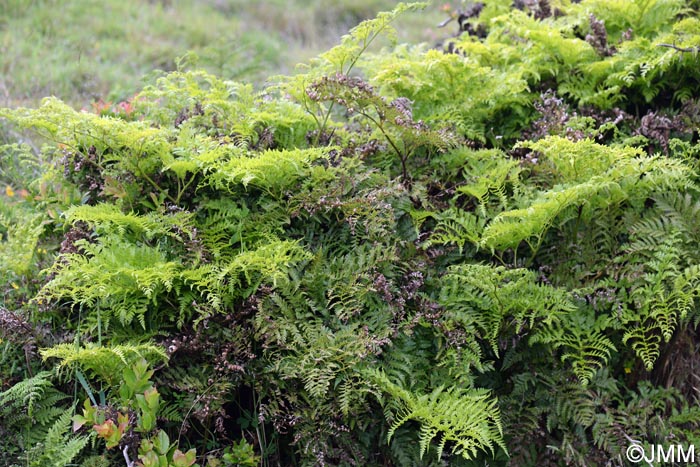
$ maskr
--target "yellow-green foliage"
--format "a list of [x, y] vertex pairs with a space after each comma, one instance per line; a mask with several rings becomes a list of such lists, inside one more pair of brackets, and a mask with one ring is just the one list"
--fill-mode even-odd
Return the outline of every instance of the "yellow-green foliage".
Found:
[[252, 157], [233, 157], [216, 168], [216, 172], [212, 175], [211, 180], [216, 187], [230, 189], [240, 184], [246, 187], [251, 186], [271, 192], [279, 192], [292, 184], [307, 171], [311, 163], [325, 157], [326, 150], [309, 149], [307, 150], [279, 151], [267, 151], [256, 154]]
[[84, 370], [88, 374], [98, 377], [102, 381], [110, 385], [118, 383], [124, 370], [142, 359], [155, 363], [167, 361], [167, 356], [161, 347], [150, 344], [101, 346], [93, 344], [88, 344], [84, 346], [78, 346], [71, 344], [61, 344], [41, 351], [41, 355], [44, 360], [55, 358], [60, 360], [59, 369], [67, 368]]
[[140, 216], [133, 213], [124, 213], [116, 206], [109, 204], [101, 204], [96, 206], [89, 206], [85, 205], [72, 207], [64, 213], [66, 220], [71, 223], [79, 221], [84, 222], [91, 228], [95, 229], [102, 234], [114, 233], [124, 236], [131, 234], [138, 238], [151, 239], [155, 237], [180, 234], [191, 235], [192, 213], [179, 212], [172, 214], [165, 214], [153, 212]]
[[367, 374], [380, 390], [393, 398], [386, 403], [391, 422], [391, 427], [387, 435], [390, 440], [397, 429], [410, 420], [415, 420], [421, 423], [420, 440], [420, 458], [427, 452], [432, 441], [437, 437], [437, 458], [441, 457], [446, 445], [450, 444], [450, 451], [466, 459], [474, 458], [480, 450], [489, 450], [493, 453], [496, 446], [507, 449], [501, 440], [502, 429], [498, 407], [487, 391], [481, 390], [466, 391], [455, 387], [448, 388], [438, 387], [429, 394], [415, 394], [390, 381], [384, 373], [376, 370], [368, 370]]
[[[65, 421], [46, 408], [51, 398], [84, 390], [90, 400], [74, 422], [90, 426], [129, 462], [190, 467], [196, 455], [212, 466], [235, 463], [234, 451], [252, 447], [263, 465], [514, 465], [617, 463], [623, 441], [693, 443], [699, 428], [692, 375], [698, 364], [696, 327], [700, 321], [700, 214], [697, 129], [700, 122], [697, 3], [677, 0], [490, 2], [452, 11], [464, 32], [444, 42], [445, 49], [412, 44], [371, 52], [371, 46], [399, 32], [392, 29], [402, 13], [421, 9], [423, 4], [402, 5], [356, 27], [337, 45], [291, 77], [276, 77], [270, 85], [257, 92], [252, 85], [220, 78], [203, 71], [178, 71], [162, 76], [121, 109], [77, 112], [53, 97], [37, 109], [2, 110], [3, 124], [38, 132], [48, 143], [35, 157], [42, 171], [25, 184], [15, 173], [0, 173], [0, 182], [8, 184], [1, 209], [0, 274], [21, 283], [7, 286], [8, 306], [0, 307], [2, 385], [13, 388], [0, 394], [0, 452], [9, 451], [9, 463], [18, 463], [2, 432], [4, 425], [27, 431], [6, 439], [27, 441], [49, 437], [71, 455], [83, 438], [70, 438], [48, 426]], [[8, 145], [1, 160], [21, 161], [30, 149]], [[48, 368], [58, 369], [60, 391], [51, 392]], [[10, 192], [26, 186], [21, 203]], [[28, 411], [9, 417], [23, 400]]]
[[468, 330], [480, 338], [487, 340], [493, 348], [494, 353], [499, 354], [497, 340], [506, 326], [514, 326], [513, 330], [505, 331], [520, 333], [527, 327], [537, 332], [539, 325], [545, 329], [561, 327], [562, 323], [568, 319], [568, 314], [575, 309], [571, 299], [564, 290], [536, 283], [533, 272], [524, 269], [508, 270], [502, 267], [495, 268], [483, 265], [459, 265], [449, 269], [440, 292], [440, 302], [446, 309], [449, 319], [457, 326]]
[[568, 220], [566, 216], [575, 208], [580, 210], [579, 217], [584, 220], [590, 219], [598, 211], [623, 202], [638, 205], [654, 192], [669, 189], [682, 189], [691, 185], [691, 174], [686, 166], [675, 161], [655, 156], [643, 156], [639, 151], [632, 148], [610, 148], [599, 145], [590, 140], [575, 143], [560, 137], [552, 137], [533, 143], [526, 143], [522, 145], [544, 155], [543, 170], [546, 174], [548, 162], [552, 164], [555, 176], [546, 181], [555, 185], [550, 189], [537, 192], [519, 201], [521, 207], [503, 212], [497, 216], [485, 228], [480, 241], [481, 246], [495, 250], [517, 247], [524, 240], [532, 250], [537, 250], [548, 229], [558, 221]]
[[57, 264], [54, 272], [61, 272], [44, 287], [39, 299], [44, 300], [62, 297], [69, 298], [75, 304], [84, 305], [92, 309], [107, 309], [105, 316], [105, 326], [109, 326], [110, 316], [117, 317], [122, 325], [128, 325], [136, 318], [144, 329], [146, 326], [146, 315], [149, 305], [172, 289], [180, 267], [177, 261], [168, 261], [164, 253], [156, 248], [131, 244], [115, 238], [109, 238], [96, 245], [84, 243], [82, 247], [87, 256], [82, 254], [72, 254], [64, 257], [65, 264]]
[[373, 77], [371, 81], [391, 97], [406, 97], [414, 102], [413, 108], [415, 117], [439, 125], [448, 122], [469, 138], [484, 141], [489, 137], [497, 136], [487, 124], [495, 115], [506, 110], [517, 113], [519, 108], [526, 103], [527, 82], [516, 74], [508, 73], [480, 64], [468, 54], [447, 54], [434, 50], [426, 50], [420, 47], [409, 48], [405, 46], [396, 49], [393, 53], [372, 56], [363, 65]]
[[20, 210], [13, 210], [11, 217], [0, 214], [0, 226], [4, 231], [3, 238], [0, 244], [0, 278], [4, 278], [9, 281], [13, 277], [25, 275], [30, 272], [34, 265], [37, 243], [44, 230], [42, 214], [24, 212]]

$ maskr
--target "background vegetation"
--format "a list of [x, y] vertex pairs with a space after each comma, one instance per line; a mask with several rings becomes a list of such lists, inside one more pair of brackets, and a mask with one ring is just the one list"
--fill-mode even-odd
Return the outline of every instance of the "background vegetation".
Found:
[[[201, 467], [319, 465], [623, 465], [628, 444], [696, 445], [700, 432], [697, 384], [700, 213], [699, 172], [700, 21], [697, 2], [677, 0], [492, 1], [451, 7], [399, 4], [358, 25], [333, 46], [323, 45], [338, 31], [387, 5], [309, 3], [292, 10], [287, 3], [120, 2], [112, 15], [97, 14], [97, 2], [68, 3], [57, 16], [58, 1], [5, 2], [2, 22], [7, 108], [0, 110], [4, 144], [0, 149], [0, 288], [0, 464], [14, 466], [87, 466]], [[294, 73], [287, 69], [292, 59], [317, 48], [322, 50]], [[421, 33], [438, 17], [449, 19], [448, 29]], [[123, 63], [108, 59], [130, 50], [143, 54]], [[95, 29], [72, 26], [86, 16]], [[37, 103], [36, 95], [59, 95]]]
[[[100, 100], [114, 102], [126, 100], [139, 90], [156, 70], [173, 71], [178, 62], [200, 67], [225, 79], [241, 79], [259, 86], [270, 76], [280, 73], [290, 73], [298, 63], [304, 62], [333, 45], [354, 25], [396, 5], [391, 0], [269, 1], [219, 0], [105, 0], [6, 0], [0, 6], [0, 101], [4, 106], [37, 105], [42, 98], [53, 95], [79, 108]], [[398, 25], [400, 37], [418, 42], [434, 40], [440, 36], [433, 27], [444, 18], [436, 6], [419, 16], [405, 17]]]

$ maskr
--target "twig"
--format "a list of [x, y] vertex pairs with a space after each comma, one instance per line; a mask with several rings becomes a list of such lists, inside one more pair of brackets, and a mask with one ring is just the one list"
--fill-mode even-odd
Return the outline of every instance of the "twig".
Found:
[[123, 451], [123, 455], [125, 459], [127, 467], [135, 467], [135, 462], [130, 460], [128, 453], [128, 450], [129, 446], [124, 446]]
[[183, 429], [187, 420], [187, 419], [197, 403], [212, 389], [216, 386], [213, 384], [208, 387], [204, 392], [195, 399], [182, 421], [182, 423], [178, 433], [177, 442], [179, 444]]
[[456, 18], [452, 16], [450, 16], [450, 17], [443, 21], [437, 25], [438, 28], [442, 28], [446, 26], [448, 24]]
[[672, 48], [673, 49], [682, 52], [692, 53], [696, 53], [700, 52], [700, 47], [680, 47], [673, 44], [661, 43], [662, 44], [657, 44], [657, 46], [662, 47]]

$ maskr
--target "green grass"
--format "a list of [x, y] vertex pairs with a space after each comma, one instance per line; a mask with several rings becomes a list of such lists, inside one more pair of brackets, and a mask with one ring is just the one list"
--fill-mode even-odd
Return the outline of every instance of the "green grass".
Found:
[[[100, 99], [115, 101], [126, 99], [142, 87], [144, 78], [156, 70], [173, 70], [179, 56], [197, 57], [196, 65], [225, 78], [259, 83], [264, 77], [272, 74], [293, 72], [295, 64], [307, 60], [335, 44], [349, 28], [383, 10], [391, 9], [396, 2], [384, 0], [290, 0], [251, 1], [235, 0], [3, 0], [0, 4], [0, 107], [35, 106], [42, 97], [53, 95], [75, 106], [81, 107]], [[436, 35], [435, 26], [443, 16], [435, 5], [423, 13], [406, 18], [398, 26], [401, 40], [433, 41]]]

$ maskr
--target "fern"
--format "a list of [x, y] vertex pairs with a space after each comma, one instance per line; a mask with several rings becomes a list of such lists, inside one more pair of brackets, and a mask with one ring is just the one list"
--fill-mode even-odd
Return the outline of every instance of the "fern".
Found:
[[306, 150], [278, 151], [267, 151], [252, 157], [233, 157], [221, 165], [211, 177], [211, 183], [218, 188], [230, 190], [237, 185], [242, 184], [244, 188], [251, 185], [271, 193], [278, 193], [287, 188], [298, 178], [303, 176], [304, 172], [312, 162], [325, 157], [327, 151], [322, 149], [310, 149]]
[[38, 242], [45, 229], [44, 216], [37, 213], [24, 213], [20, 210], [12, 209], [11, 216], [5, 216], [0, 210], [0, 231], [4, 231], [0, 243], [0, 278], [4, 278], [9, 281], [18, 276], [25, 275], [31, 271]]
[[685, 320], [695, 309], [695, 300], [698, 296], [700, 280], [700, 276], [697, 265], [690, 266], [683, 270], [679, 270], [678, 265], [680, 261], [677, 236], [672, 233], [651, 255], [646, 265], [648, 270], [631, 293], [631, 298], [636, 304], [634, 310], [627, 309], [621, 318], [622, 324], [632, 327], [624, 333], [623, 342], [630, 342], [637, 355], [642, 359], [647, 370], [651, 370], [661, 351], [661, 345], [670, 341], [681, 320]]
[[[575, 143], [559, 137], [550, 137], [534, 143], [525, 143], [524, 146], [543, 152], [557, 168], [562, 184], [540, 194], [520, 208], [501, 213], [485, 228], [480, 244], [493, 250], [516, 248], [522, 241], [526, 242], [534, 254], [538, 251], [545, 234], [557, 219], [573, 208], [583, 209], [584, 219], [589, 219], [595, 210], [608, 208], [624, 201], [634, 205], [639, 203], [654, 191], [665, 188], [690, 186], [690, 175], [686, 167], [673, 161], [651, 157], [636, 157], [639, 151], [629, 148], [613, 153], [604, 147], [593, 142]], [[581, 150], [587, 150], [583, 158]], [[581, 164], [582, 169], [576, 169]]]
[[491, 398], [488, 391], [476, 389], [468, 391], [452, 388], [438, 387], [428, 394], [415, 394], [394, 383], [380, 370], [366, 370], [365, 375], [392, 399], [389, 403], [396, 408], [396, 413], [391, 414], [391, 427], [386, 435], [390, 441], [396, 430], [410, 420], [415, 420], [421, 422], [420, 441], [420, 458], [428, 451], [431, 442], [437, 441], [437, 457], [441, 458], [447, 442], [452, 445], [452, 453], [467, 459], [472, 459], [481, 451], [490, 451], [493, 455], [496, 447], [506, 450], [503, 440], [499, 413], [496, 400]]
[[[685, 260], [689, 263], [693, 260], [697, 260], [695, 245], [700, 239], [700, 223], [698, 219], [700, 215], [700, 203], [689, 193], [684, 194], [678, 193], [661, 193], [654, 196], [655, 206], [658, 216], [651, 215], [647, 217], [648, 222], [654, 222], [647, 227], [640, 224], [634, 228], [635, 239], [641, 241], [664, 237], [677, 232], [679, 243], [683, 246]], [[635, 248], [632, 243], [629, 248]]]
[[192, 236], [192, 213], [180, 212], [173, 214], [166, 214], [151, 212], [144, 216], [140, 216], [133, 213], [125, 214], [116, 206], [109, 204], [100, 204], [95, 206], [74, 206], [65, 212], [66, 220], [71, 223], [84, 222], [91, 228], [95, 229], [101, 235], [117, 234], [121, 236], [133, 235], [149, 240], [159, 237], [177, 235]]
[[69, 396], [55, 388], [51, 380], [52, 372], [42, 371], [34, 376], [24, 379], [0, 394], [0, 418], [7, 429], [12, 429], [16, 434], [18, 443], [26, 449], [44, 441], [59, 422], [59, 418], [66, 413], [66, 407], [62, 404]]
[[87, 255], [73, 254], [64, 256], [67, 264], [57, 263], [54, 267], [55, 277], [43, 288], [39, 299], [70, 298], [74, 303], [109, 310], [104, 316], [106, 328], [112, 316], [117, 316], [122, 325], [128, 325], [136, 317], [143, 328], [146, 328], [145, 314], [148, 310], [148, 304], [172, 289], [180, 268], [177, 262], [167, 260], [166, 256], [160, 249], [131, 243], [114, 236], [104, 238], [100, 244], [83, 243], [82, 247]]
[[561, 358], [562, 362], [570, 364], [574, 373], [583, 386], [587, 386], [598, 370], [606, 367], [616, 349], [612, 341], [604, 334], [610, 326], [609, 319], [606, 315], [595, 318], [589, 310], [578, 309], [574, 312], [568, 314], [567, 319], [560, 322], [555, 325], [539, 328], [530, 339], [530, 344], [540, 343], [549, 345], [554, 349], [563, 348]]
[[[85, 439], [65, 433], [65, 395], [51, 384], [51, 365], [59, 376], [101, 383], [99, 419], [105, 434], [117, 403], [131, 409], [108, 442], [129, 444], [154, 453], [161, 448], [149, 434], [152, 424], [125, 390], [116, 395], [117, 376], [143, 357], [154, 363], [169, 361], [155, 382], [171, 400], [162, 411], [168, 430], [212, 459], [229, 453], [221, 438], [237, 419], [236, 446], [256, 446], [264, 464], [335, 465], [468, 465], [481, 462], [532, 465], [622, 462], [620, 448], [631, 439], [691, 438], [697, 429], [692, 373], [697, 347], [691, 328], [700, 322], [699, 214], [696, 146], [699, 21], [692, 2], [660, 0], [490, 1], [454, 12], [461, 34], [443, 42], [447, 51], [403, 44], [372, 53], [381, 36], [396, 39], [395, 19], [424, 5], [402, 5], [356, 27], [336, 46], [296, 74], [259, 89], [194, 70], [162, 74], [130, 103], [129, 115], [102, 116], [76, 111], [52, 97], [38, 109], [0, 109], [8, 124], [36, 131], [46, 144], [40, 155], [18, 146], [0, 148], [0, 181], [8, 184], [0, 204], [0, 271], [9, 319], [0, 364], [4, 387], [0, 397], [2, 461], [16, 462], [17, 448], [36, 445], [25, 463], [76, 462]], [[20, 337], [12, 335], [13, 315], [28, 317]], [[44, 359], [26, 368], [35, 344]], [[67, 334], [81, 337], [73, 344], [61, 343]], [[27, 373], [37, 375], [5, 389]], [[652, 153], [659, 142], [667, 155]], [[125, 428], [140, 422], [146, 431]], [[44, 279], [33, 277], [44, 266]]]
[[66, 410], [62, 414], [55, 422], [48, 431], [44, 439], [33, 447], [26, 453], [29, 467], [64, 467], [70, 464], [87, 445], [90, 440], [90, 436], [77, 436], [71, 434], [71, 425], [72, 410]]
[[512, 320], [515, 325], [514, 333], [521, 333], [526, 325], [533, 329], [537, 325], [556, 326], [574, 307], [567, 293], [550, 286], [535, 284], [533, 272], [524, 269], [508, 270], [502, 267], [495, 268], [483, 265], [461, 265], [451, 267], [445, 278], [440, 294], [440, 303], [448, 309], [449, 318], [460, 326], [477, 331], [479, 336], [490, 343], [494, 352], [498, 354], [497, 340], [504, 327]]
[[54, 387], [50, 379], [51, 373], [47, 371], [43, 371], [32, 377], [25, 379], [0, 394], [0, 406], [5, 414], [17, 414], [21, 408], [22, 413], [26, 408], [26, 416], [33, 420], [36, 407]]
[[124, 370], [136, 362], [145, 359], [150, 362], [167, 361], [167, 355], [161, 348], [151, 344], [141, 344], [137, 345], [131, 344], [107, 346], [101, 346], [94, 344], [86, 344], [83, 348], [72, 344], [60, 344], [40, 351], [43, 360], [54, 358], [60, 359], [58, 369], [75, 368], [82, 369], [112, 386], [118, 382]]
[[492, 212], [507, 209], [510, 201], [506, 195], [520, 185], [519, 174], [520, 170], [516, 161], [506, 158], [504, 154], [499, 151], [491, 150], [482, 150], [480, 151], [463, 151], [466, 158], [463, 170], [466, 183], [458, 188], [457, 191], [473, 197], [479, 202], [478, 211], [483, 217], [488, 218], [493, 216]]
[[403, 97], [412, 100], [415, 118], [434, 124], [451, 123], [460, 134], [477, 141], [486, 141], [487, 137], [497, 136], [488, 133], [490, 122], [504, 109], [518, 113], [526, 101], [527, 83], [518, 74], [506, 73], [478, 63], [467, 57], [457, 54], [447, 54], [434, 50], [425, 50], [419, 47], [399, 47], [389, 54], [385, 53], [370, 58], [366, 66], [373, 78], [371, 82], [392, 98]]
[[470, 213], [454, 209], [450, 209], [437, 213], [429, 213], [425, 217], [435, 217], [436, 224], [429, 239], [424, 243], [423, 247], [429, 247], [435, 245], [444, 245], [455, 244], [458, 248], [461, 255], [464, 248], [465, 244], [469, 243], [477, 246], [479, 243], [484, 224], [483, 220]]

